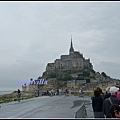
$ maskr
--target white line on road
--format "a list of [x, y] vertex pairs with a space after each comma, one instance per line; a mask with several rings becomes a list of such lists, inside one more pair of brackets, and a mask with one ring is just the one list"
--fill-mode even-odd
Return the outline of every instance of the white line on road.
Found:
[[49, 106], [45, 108], [42, 110], [46, 110], [52, 106]]
[[47, 107], [47, 109], [51, 107], [52, 106], [45, 106], [41, 108], [34, 111], [30, 112], [27, 114], [22, 116], [22, 118], [31, 114], [36, 112], [40, 110], [45, 110]]
[[[44, 107], [34, 110], [36, 111], [29, 112], [29, 113], [22, 116], [21, 118], [22, 118], [36, 112], [40, 110], [45, 110], [51, 107], [52, 106], [44, 106]], [[10, 117], [8, 118], [17, 118], [17, 115], [18, 117], [21, 113], [18, 114]], [[23, 113], [23, 112], [22, 111], [22, 113]]]
[[[34, 110], [36, 111], [29, 112], [29, 113], [22, 116], [23, 117], [24, 117], [31, 114], [36, 112], [40, 110], [44, 110], [50, 108], [52, 106], [44, 106], [44, 107]], [[16, 115], [9, 117], [10, 118], [17, 118], [17, 116], [18, 116], [22, 113], [22, 114], [26, 112], [24, 111], [20, 113]]]
[[[44, 106], [44, 107], [34, 110], [36, 111], [29, 112], [29, 113], [22, 116], [23, 117], [27, 116], [28, 115], [36, 112], [40, 110], [44, 110], [50, 108], [52, 106]], [[21, 113], [18, 114], [10, 117], [8, 118], [17, 118], [17, 115], [18, 117]], [[24, 110], [22, 113], [25, 112]]]

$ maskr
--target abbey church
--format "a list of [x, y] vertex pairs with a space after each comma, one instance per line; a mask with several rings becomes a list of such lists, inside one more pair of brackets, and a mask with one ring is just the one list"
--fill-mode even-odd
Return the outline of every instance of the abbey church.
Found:
[[69, 55], [61, 55], [61, 58], [59, 59], [57, 59], [53, 62], [55, 63], [48, 63], [46, 67], [46, 73], [52, 71], [58, 71], [58, 72], [66, 70], [81, 70], [86, 67], [92, 69], [93, 69], [93, 65], [90, 63], [90, 59], [85, 59], [81, 53], [77, 51], [74, 51], [72, 40], [72, 36], [71, 38], [71, 44], [69, 50]]

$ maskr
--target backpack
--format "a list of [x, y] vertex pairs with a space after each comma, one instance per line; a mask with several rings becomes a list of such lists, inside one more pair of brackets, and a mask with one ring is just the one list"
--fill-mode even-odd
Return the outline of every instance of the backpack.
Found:
[[[110, 100], [110, 96], [109, 98], [105, 98], [110, 102], [111, 105], [109, 107], [110, 110], [110, 108], [113, 104], [117, 104], [118, 103], [113, 103], [111, 99]], [[106, 118], [111, 118], [111, 114], [109, 110], [109, 116], [107, 114]]]
[[109, 97], [108, 99], [111, 104], [112, 106], [113, 104], [113, 103]]

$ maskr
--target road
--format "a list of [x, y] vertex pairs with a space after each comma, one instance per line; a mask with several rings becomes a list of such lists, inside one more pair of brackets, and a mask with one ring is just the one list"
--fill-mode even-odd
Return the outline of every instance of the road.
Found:
[[[85, 97], [71, 96], [64, 97], [66, 96], [55, 96], [51, 97], [47, 96], [40, 96], [42, 97], [37, 97], [26, 100], [19, 101], [21, 102], [16, 101], [9, 103], [5, 104], [1, 104], [0, 113], [0, 118], [74, 118], [74, 114], [80, 107], [80, 106], [83, 102], [89, 105], [90, 104], [90, 100], [89, 97]], [[87, 109], [90, 111], [91, 111], [90, 107], [88, 105]]]

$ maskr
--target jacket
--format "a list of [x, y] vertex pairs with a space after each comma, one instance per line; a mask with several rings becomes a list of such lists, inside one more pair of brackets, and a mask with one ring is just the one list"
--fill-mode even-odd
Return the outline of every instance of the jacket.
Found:
[[117, 98], [120, 98], [120, 92], [118, 93], [117, 94]]
[[[111, 118], [109, 110], [109, 108], [111, 105], [111, 104], [108, 99], [107, 97], [103, 102], [103, 111], [106, 117], [107, 118]], [[112, 95], [111, 94], [110, 98], [113, 104], [119, 104], [120, 106], [120, 98], [119, 100], [116, 96]]]
[[95, 96], [91, 98], [92, 100], [92, 107], [94, 112], [103, 112], [103, 97], [102, 96], [96, 97]]

